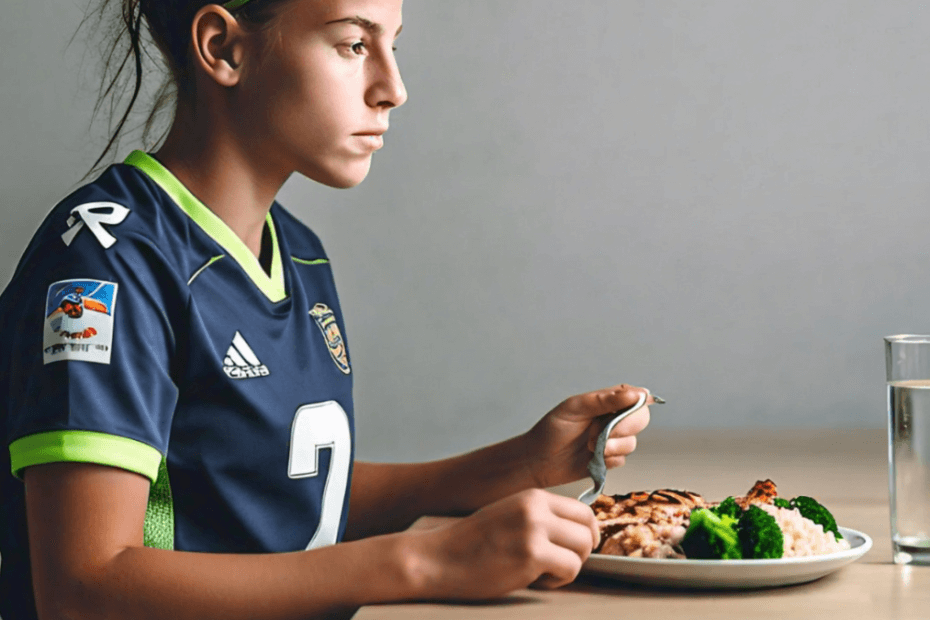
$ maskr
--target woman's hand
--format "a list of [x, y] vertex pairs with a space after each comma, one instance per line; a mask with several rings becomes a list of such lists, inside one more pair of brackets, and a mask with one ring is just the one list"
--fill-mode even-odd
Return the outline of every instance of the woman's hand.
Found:
[[557, 588], [574, 580], [582, 565], [599, 541], [599, 532], [595, 517], [589, 507], [573, 499], [556, 495], [540, 489], [532, 489], [512, 495], [487, 506], [467, 517], [431, 530], [403, 534], [413, 545], [408, 555], [413, 561], [417, 589], [423, 598], [460, 599], [487, 599], [502, 596], [522, 587]]
[[[536, 487], [544, 488], [575, 481], [587, 476], [587, 465], [592, 456], [598, 436], [616, 412], [634, 405], [645, 389], [626, 385], [613, 387], [569, 397], [544, 416], [534, 427], [521, 437], [528, 474]], [[616, 425], [612, 431], [605, 450], [605, 461], [608, 468], [620, 467], [625, 463], [625, 457], [634, 451], [636, 446], [636, 435], [648, 425], [650, 418], [648, 407], [644, 407]], [[655, 403], [650, 395], [645, 404]]]

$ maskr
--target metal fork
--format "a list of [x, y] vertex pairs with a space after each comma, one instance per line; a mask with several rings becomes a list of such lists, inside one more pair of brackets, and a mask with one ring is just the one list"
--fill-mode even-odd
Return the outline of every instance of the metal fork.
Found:
[[[607, 441], [613, 428], [621, 421], [644, 406], [651, 393], [646, 388], [645, 393], [641, 394], [636, 404], [625, 410], [620, 411], [605, 427], [598, 437], [593, 456], [588, 465], [588, 470], [593, 482], [594, 486], [580, 495], [578, 500], [590, 506], [602, 492], [606, 481], [607, 469], [604, 457], [604, 453]], [[660, 397], [654, 395], [653, 399], [656, 404], [664, 404], [666, 401]]]

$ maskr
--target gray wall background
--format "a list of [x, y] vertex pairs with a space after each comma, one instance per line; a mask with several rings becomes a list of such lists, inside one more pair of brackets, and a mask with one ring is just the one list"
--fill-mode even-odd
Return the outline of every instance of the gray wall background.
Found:
[[[624, 382], [648, 386], [670, 402], [654, 412], [652, 427], [782, 427], [877, 428], [885, 426], [883, 335], [930, 331], [930, 266], [926, 244], [930, 223], [928, 87], [930, 16], [926, 2], [891, 0], [505, 0], [406, 0], [398, 56], [411, 100], [392, 114], [392, 127], [365, 183], [351, 190], [331, 190], [299, 177], [289, 180], [279, 199], [321, 235], [332, 259], [344, 307], [356, 386], [360, 457], [404, 461], [451, 454], [521, 432], [570, 394]], [[103, 143], [101, 127], [87, 131], [96, 88], [96, 58], [82, 38], [67, 46], [86, 0], [5, 0], [0, 29], [0, 283], [5, 284], [35, 227], [55, 202], [74, 188]]]

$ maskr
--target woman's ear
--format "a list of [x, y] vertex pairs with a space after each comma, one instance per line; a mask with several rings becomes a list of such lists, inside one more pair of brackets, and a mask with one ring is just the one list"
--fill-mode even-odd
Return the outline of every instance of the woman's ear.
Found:
[[218, 84], [227, 87], [236, 86], [241, 76], [242, 60], [245, 54], [246, 34], [232, 15], [225, 9], [215, 4], [208, 4], [199, 10], [192, 22], [192, 62]]

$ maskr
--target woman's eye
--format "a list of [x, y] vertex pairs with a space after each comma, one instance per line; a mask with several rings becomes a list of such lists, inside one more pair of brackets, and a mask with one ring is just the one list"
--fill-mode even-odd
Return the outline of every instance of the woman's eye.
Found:
[[359, 54], [363, 54], [366, 47], [364, 42], [360, 41], [352, 44], [351, 49], [354, 53]]

